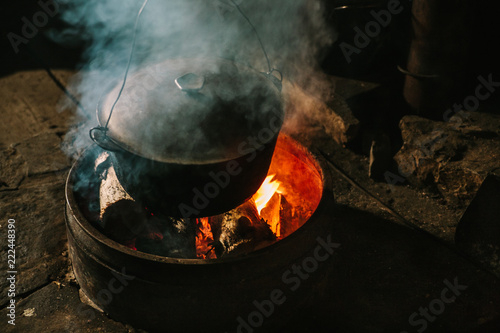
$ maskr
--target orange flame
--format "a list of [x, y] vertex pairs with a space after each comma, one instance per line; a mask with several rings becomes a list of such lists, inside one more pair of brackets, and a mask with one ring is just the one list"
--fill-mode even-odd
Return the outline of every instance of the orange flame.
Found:
[[272, 199], [276, 193], [283, 194], [281, 186], [281, 182], [274, 180], [275, 174], [267, 176], [258, 191], [254, 194], [253, 198], [255, 202], [256, 207], [260, 217], [264, 219], [269, 224], [271, 229], [277, 237], [280, 237], [280, 197]]
[[280, 182], [272, 179], [276, 176], [275, 175], [271, 175], [266, 177], [260, 188], [258, 190], [253, 196], [259, 214], [261, 214], [262, 209], [264, 208], [275, 193], [281, 193], [280, 189]]
[[215, 258], [215, 254], [211, 250], [211, 243], [213, 243], [213, 234], [211, 230], [211, 226], [210, 226], [208, 217], [204, 217], [196, 219], [198, 227], [198, 231], [196, 237], [196, 244], [197, 254], [198, 258], [204, 259], [208, 259]]

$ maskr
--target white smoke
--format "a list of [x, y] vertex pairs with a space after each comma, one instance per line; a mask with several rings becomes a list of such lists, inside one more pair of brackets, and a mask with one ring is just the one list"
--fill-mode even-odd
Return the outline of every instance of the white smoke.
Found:
[[[247, 64], [263, 73], [268, 70], [266, 61], [257, 39], [251, 28], [230, 0], [150, 0], [143, 12], [138, 25], [136, 46], [134, 50], [130, 71], [170, 58], [181, 57], [221, 57]], [[73, 153], [92, 144], [87, 133], [90, 128], [97, 125], [95, 110], [100, 97], [113, 82], [119, 82], [123, 77], [131, 48], [134, 22], [144, 0], [59, 0], [61, 17], [69, 27], [63, 31], [50, 31], [54, 41], [64, 43], [77, 37], [85, 46], [80, 72], [72, 81], [68, 89], [78, 96], [85, 111], [79, 110], [85, 122], [67, 136], [71, 141], [68, 145]], [[269, 55], [271, 66], [282, 71], [286, 79], [307, 82], [313, 80], [317, 69], [316, 56], [321, 49], [333, 43], [334, 33], [327, 26], [322, 15], [322, 2], [318, 0], [235, 0], [256, 28]], [[72, 102], [66, 101], [62, 107], [66, 107]], [[186, 118], [181, 121], [191, 121]]]

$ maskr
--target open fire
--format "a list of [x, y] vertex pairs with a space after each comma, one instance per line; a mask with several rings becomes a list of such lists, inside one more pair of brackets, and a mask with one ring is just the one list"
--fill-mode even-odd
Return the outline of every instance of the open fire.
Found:
[[[164, 331], [166, 326], [173, 331], [196, 332], [202, 326], [204, 331], [219, 331], [230, 330], [237, 316], [252, 311], [253, 301], [266, 299], [277, 281], [281, 281], [285, 269], [309, 256], [309, 251], [317, 246], [317, 237], [330, 233], [334, 202], [330, 191], [324, 191], [324, 186], [331, 181], [328, 174], [324, 175], [322, 165], [306, 148], [287, 136], [280, 133], [266, 180], [245, 203], [220, 215], [187, 219], [168, 217], [151, 207], [146, 208], [135, 201], [132, 196], [126, 196], [114, 178], [111, 166], [98, 158], [102, 150], [88, 149], [74, 165], [69, 175], [66, 190], [66, 212], [69, 252], [82, 293], [113, 318], [150, 331]], [[109, 280], [125, 278], [128, 284], [121, 292], [113, 294], [113, 302], [102, 302], [102, 290], [109, 288]], [[311, 295], [309, 287], [293, 293], [300, 299], [309, 300]], [[325, 275], [314, 274], [309, 281], [320, 284]], [[276, 315], [276, 320], [287, 320]]]
[[178, 218], [166, 216], [150, 210], [134, 200], [123, 188], [117, 179], [112, 164], [105, 162], [107, 157], [102, 155], [96, 161], [95, 171], [101, 178], [99, 194], [99, 216], [94, 224], [108, 237], [134, 250], [169, 257], [185, 258], [214, 259], [230, 256], [244, 255], [272, 244], [290, 235], [309, 219], [320, 201], [322, 189], [321, 180], [317, 175], [312, 175], [315, 171], [301, 160], [298, 152], [290, 151], [290, 144], [286, 136], [280, 136], [278, 140], [268, 174], [261, 186], [251, 198], [236, 208], [219, 215], [199, 218]]
[[[280, 182], [273, 179], [275, 175], [266, 176], [266, 178], [261, 186], [251, 199], [238, 207], [220, 216], [199, 218], [197, 222], [198, 229], [196, 239], [196, 247], [197, 257], [203, 259], [213, 259], [222, 254], [231, 252], [244, 243], [260, 243], [265, 240], [270, 241], [278, 240], [280, 237]], [[214, 237], [211, 225], [215, 225], [215, 229], [220, 231], [218, 243], [214, 241]], [[222, 222], [224, 225], [220, 227], [216, 225]], [[221, 242], [221, 238], [226, 241], [225, 243]], [[226, 229], [223, 233], [222, 228]]]

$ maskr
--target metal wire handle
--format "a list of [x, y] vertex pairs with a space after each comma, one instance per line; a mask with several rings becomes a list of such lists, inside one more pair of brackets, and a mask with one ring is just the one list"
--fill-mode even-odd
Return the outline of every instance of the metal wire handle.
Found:
[[135, 22], [133, 32], [133, 39], [129, 56], [124, 76], [121, 87], [115, 100], [110, 110], [108, 117], [104, 126], [100, 126], [92, 128], [89, 132], [89, 135], [93, 141], [97, 143], [102, 147], [111, 150], [115, 150], [117, 149], [107, 135], [108, 127], [113, 111], [116, 105], [120, 98], [125, 86], [128, 74], [132, 60], [136, 42], [137, 36], [137, 30], [140, 17], [149, 0], [144, 0], [142, 5], [138, 12]]
[[[267, 53], [263, 43], [257, 30], [248, 17], [234, 0], [230, 0], [231, 2], [235, 7], [241, 15], [248, 23], [252, 29], [260, 45], [266, 60], [267, 64], [268, 70], [265, 74], [269, 77], [271, 76], [273, 72], [278, 72], [280, 75], [279, 82], [281, 84], [283, 77], [282, 73], [277, 69], [271, 67], [270, 61]], [[278, 87], [280, 90], [281, 91], [281, 87]]]

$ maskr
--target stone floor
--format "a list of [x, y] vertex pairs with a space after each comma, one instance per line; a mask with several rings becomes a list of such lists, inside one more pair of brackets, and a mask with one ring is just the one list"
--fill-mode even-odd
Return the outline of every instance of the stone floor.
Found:
[[[312, 124], [307, 135], [296, 133], [296, 137], [305, 143], [319, 148], [334, 162], [329, 171], [336, 182], [331, 186], [337, 200], [337, 215], [332, 217], [332, 232], [335, 242], [342, 244], [337, 256], [326, 262], [332, 272], [325, 290], [325, 300], [304, 309], [284, 324], [283, 331], [322, 332], [415, 332], [500, 332], [500, 282], [498, 277], [458, 253], [453, 242], [454, 231], [464, 209], [444, 204], [440, 198], [405, 184], [392, 187], [385, 182], [376, 182], [368, 177], [368, 157], [360, 150], [344, 148], [325, 133], [323, 126]], [[34, 39], [27, 50], [7, 58], [0, 72], [0, 115], [0, 223], [2, 270], [0, 282], [0, 332], [142, 332], [136, 328], [117, 322], [81, 303], [78, 284], [72, 275], [71, 263], [68, 259], [64, 217], [64, 181], [72, 161], [60, 150], [65, 135], [76, 120], [74, 109], [58, 111], [57, 105], [74, 71], [69, 50], [61, 50]], [[15, 327], [8, 324], [6, 265], [7, 251], [7, 219], [16, 219], [16, 234], [17, 302]], [[353, 107], [364, 108], [360, 100], [375, 97], [382, 86], [377, 83], [338, 79], [337, 92]], [[460, 284], [455, 301], [448, 304], [435, 316], [412, 315], [422, 308], [432, 306], [449, 284]], [[419, 230], [407, 226], [418, 226]]]

